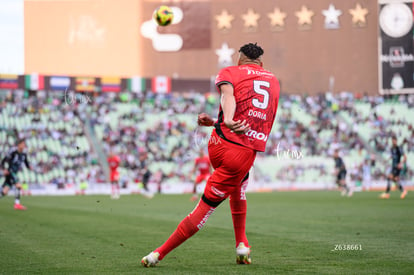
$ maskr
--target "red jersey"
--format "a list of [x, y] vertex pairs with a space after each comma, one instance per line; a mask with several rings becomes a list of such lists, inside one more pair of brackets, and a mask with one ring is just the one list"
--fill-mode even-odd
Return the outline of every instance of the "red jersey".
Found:
[[198, 169], [199, 173], [202, 174], [209, 174], [210, 172], [210, 161], [208, 156], [203, 156], [205, 157], [199, 157], [195, 159], [195, 164]]
[[275, 76], [258, 65], [252, 64], [246, 65], [232, 66], [222, 69], [216, 77], [216, 86], [227, 83], [232, 85], [234, 89], [234, 95], [236, 102], [236, 108], [233, 120], [246, 120], [252, 129], [245, 134], [236, 134], [224, 125], [224, 114], [220, 105], [218, 120], [215, 125], [216, 131], [219, 136], [231, 142], [259, 151], [264, 151], [268, 137], [273, 125], [277, 110], [279, 97], [280, 87], [279, 82]]
[[113, 171], [117, 169], [119, 167], [120, 163], [120, 158], [118, 157], [119, 156], [113, 155], [107, 158], [107, 159], [109, 166], [110, 170]]

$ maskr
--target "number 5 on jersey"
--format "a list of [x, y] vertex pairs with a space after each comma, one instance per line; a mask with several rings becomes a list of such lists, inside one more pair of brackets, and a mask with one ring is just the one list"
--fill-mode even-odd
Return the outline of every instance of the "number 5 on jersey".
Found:
[[261, 109], [265, 109], [268, 107], [269, 99], [269, 92], [265, 89], [263, 88], [270, 88], [270, 83], [266, 81], [258, 80], [254, 80], [253, 82], [254, 88], [254, 92], [263, 96], [263, 101], [258, 100], [260, 99], [254, 98], [252, 100], [252, 104], [253, 106]]

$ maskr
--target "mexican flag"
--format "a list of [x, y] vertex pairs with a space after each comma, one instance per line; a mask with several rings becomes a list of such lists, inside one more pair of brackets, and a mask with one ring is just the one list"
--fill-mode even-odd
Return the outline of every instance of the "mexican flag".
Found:
[[44, 76], [37, 74], [32, 74], [28, 75], [25, 75], [25, 88], [29, 90], [40, 90], [44, 89]]

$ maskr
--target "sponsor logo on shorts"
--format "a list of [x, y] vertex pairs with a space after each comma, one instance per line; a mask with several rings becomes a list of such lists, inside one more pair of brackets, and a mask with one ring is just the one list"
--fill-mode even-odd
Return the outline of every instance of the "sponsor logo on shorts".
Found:
[[254, 130], [249, 130], [245, 135], [251, 138], [258, 139], [256, 140], [261, 140], [266, 142], [268, 138], [269, 137], [265, 134], [261, 132], [258, 132]]

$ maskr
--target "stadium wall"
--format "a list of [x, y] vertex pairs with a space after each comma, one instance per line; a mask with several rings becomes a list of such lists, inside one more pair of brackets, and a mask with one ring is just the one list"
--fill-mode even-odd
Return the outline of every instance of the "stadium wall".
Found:
[[[265, 50], [264, 66], [275, 73], [281, 81], [283, 93], [302, 94], [314, 94], [330, 90], [334, 92], [347, 91], [372, 94], [378, 94], [378, 54], [377, 49], [378, 27], [378, 1], [303, 0], [281, 1], [261, 1], [260, 6], [255, 2], [245, 0], [175, 1], [170, 4], [183, 12], [182, 20], [178, 23], [164, 28], [158, 27], [149, 34], [143, 31], [144, 24], [151, 20], [152, 11], [163, 1], [136, 1], [132, 0], [110, 1], [93, 0], [89, 1], [35, 1], [25, 1], [25, 74], [37, 73], [47, 75], [88, 76], [113, 76], [129, 78], [136, 75], [148, 78], [159, 75], [163, 75], [176, 79], [203, 79], [210, 80], [224, 64], [220, 63], [217, 53], [225, 45], [234, 51], [230, 56], [233, 63], [237, 57], [237, 49], [246, 42], [258, 42]], [[182, 40], [182, 46], [178, 49], [165, 51], [154, 46], [154, 37], [164, 37], [163, 35], [179, 36]], [[330, 28], [325, 23], [325, 16], [321, 13], [331, 5], [341, 11], [338, 28]], [[353, 24], [350, 10], [355, 8], [357, 3], [368, 10], [366, 17], [366, 24]], [[283, 27], [276, 28], [270, 24], [269, 13], [273, 12], [276, 7], [286, 14]], [[299, 24], [296, 14], [304, 5], [314, 13], [309, 26]], [[247, 26], [243, 17], [249, 9], [260, 16], [256, 21], [256, 26]], [[228, 28], [220, 27], [218, 17], [224, 10], [233, 17]]]

